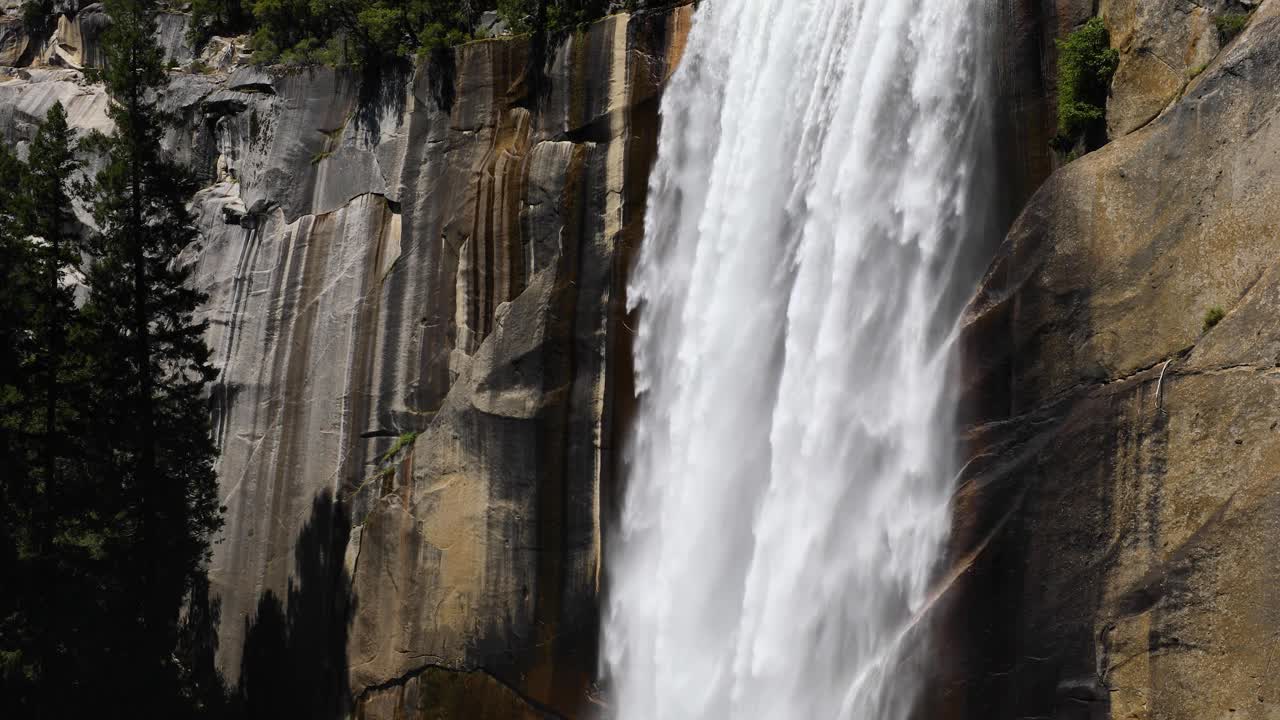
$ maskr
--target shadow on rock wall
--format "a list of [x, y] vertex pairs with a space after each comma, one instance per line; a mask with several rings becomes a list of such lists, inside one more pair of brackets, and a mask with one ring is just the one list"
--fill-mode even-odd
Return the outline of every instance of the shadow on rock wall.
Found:
[[285, 599], [270, 590], [261, 594], [254, 617], [246, 622], [245, 646], [241, 662], [240, 683], [233, 700], [239, 708], [237, 715], [251, 720], [290, 717], [323, 720], [345, 718], [351, 701], [347, 670], [347, 641], [356, 605], [344, 559], [350, 531], [349, 514], [344, 502], [326, 491], [313, 501], [311, 516], [299, 535], [295, 547], [296, 571], [289, 581]]
[[[358, 129], [363, 132], [365, 141], [376, 144], [380, 139], [383, 120], [402, 118], [406, 108], [409, 83], [413, 69], [410, 63], [398, 60], [381, 63], [371, 63], [358, 72], [358, 87], [355, 114]], [[453, 52], [450, 48], [448, 55], [450, 61], [448, 67], [451, 74]], [[429, 73], [437, 65], [434, 60], [427, 65]]]
[[190, 694], [190, 706], [196, 710], [195, 718], [202, 720], [220, 720], [232, 718], [233, 706], [223, 676], [217, 667], [215, 658], [218, 647], [218, 628], [221, 616], [221, 598], [210, 598], [208, 578], [203, 574], [197, 577], [190, 594], [190, 601], [180, 625], [177, 654], [184, 691]]
[[220, 598], [210, 598], [207, 578], [201, 575], [192, 589], [191, 600], [181, 624], [177, 651], [183, 692], [189, 695], [186, 705], [195, 711], [191, 717], [202, 720], [305, 718], [312, 720], [336, 720], [346, 717], [351, 702], [347, 671], [347, 640], [356, 605], [344, 559], [351, 526], [347, 505], [327, 491], [313, 499], [312, 511], [295, 544], [295, 568], [283, 599], [272, 590], [261, 593], [253, 619], [246, 619], [246, 637], [238, 687], [228, 687], [216, 664], [221, 607]]

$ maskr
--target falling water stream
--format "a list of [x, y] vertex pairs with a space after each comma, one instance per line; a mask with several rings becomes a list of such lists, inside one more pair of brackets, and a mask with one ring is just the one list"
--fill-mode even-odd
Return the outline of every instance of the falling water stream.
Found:
[[684, 59], [664, 96], [658, 160], [651, 176], [646, 238], [628, 293], [640, 316], [635, 355], [640, 408], [627, 452], [627, 491], [609, 559], [610, 587], [602, 641], [614, 715], [623, 720], [762, 718], [898, 720], [908, 717], [921, 686], [919, 629], [947, 534], [954, 468], [952, 330], [957, 309], [957, 269], [986, 219], [987, 31], [986, 2], [975, 0], [705, 0], [698, 8]]

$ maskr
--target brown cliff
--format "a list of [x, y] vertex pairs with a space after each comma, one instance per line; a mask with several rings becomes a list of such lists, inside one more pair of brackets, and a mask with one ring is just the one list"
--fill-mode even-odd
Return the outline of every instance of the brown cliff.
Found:
[[[1034, 196], [1010, 232], [964, 320], [972, 459], [958, 495], [956, 552], [965, 569], [954, 587], [944, 651], [955, 671], [941, 689], [948, 716], [979, 718], [1271, 718], [1280, 712], [1272, 665], [1280, 608], [1273, 548], [1280, 539], [1280, 488], [1274, 475], [1280, 444], [1278, 429], [1276, 240], [1280, 225], [1280, 137], [1273, 128], [1280, 111], [1280, 4], [1267, 0], [1242, 35], [1225, 47], [1197, 77], [1185, 80], [1151, 122], [1056, 172]], [[1146, 92], [1118, 74], [1112, 92], [1113, 131], [1124, 94]], [[1227, 316], [1206, 328], [1206, 311], [1220, 306]]]
[[[235, 41], [214, 41], [203, 68], [179, 58], [165, 102], [184, 119], [166, 142], [207, 180], [194, 201], [202, 242], [184, 255], [204, 291], [219, 377], [211, 390], [226, 524], [210, 568], [211, 590], [221, 605], [219, 661], [230, 682], [257, 689], [257, 707], [307, 714], [327, 702], [283, 695], [352, 696], [360, 718], [576, 716], [591, 708], [606, 508], [613, 501], [617, 406], [630, 396], [623, 275], [640, 237], [648, 170], [656, 147], [659, 90], [680, 56], [693, 7], [676, 5], [612, 16], [538, 46], [527, 35], [479, 41], [374, 79], [325, 68], [248, 67]], [[63, 101], [77, 130], [108, 129], [103, 92], [79, 71], [97, 56], [87, 28], [98, 28], [95, 6], [60, 15], [53, 37], [32, 40], [10, 21], [0, 38], [10, 68], [0, 84], [0, 111], [8, 141], [22, 147], [51, 103]], [[297, 687], [305, 676], [327, 678], [325, 692]], [[181, 21], [161, 26], [161, 39], [181, 39]], [[315, 672], [280, 669], [283, 664], [314, 664]]]

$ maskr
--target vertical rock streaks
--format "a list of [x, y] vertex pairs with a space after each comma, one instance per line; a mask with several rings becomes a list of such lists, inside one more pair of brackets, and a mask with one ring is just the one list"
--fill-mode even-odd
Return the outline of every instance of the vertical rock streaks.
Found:
[[[540, 712], [576, 715], [595, 670], [604, 483], [610, 482], [611, 345], [621, 314], [627, 247], [637, 240], [645, 193], [627, 185], [646, 173], [653, 146], [632, 139], [632, 126], [655, 128], [658, 92], [692, 11], [686, 8], [611, 17], [563, 38], [547, 58], [548, 96], [536, 109], [524, 82], [529, 48], [524, 38], [473, 43], [458, 49], [451, 68], [423, 66], [368, 107], [356, 82], [328, 69], [259, 73], [186, 98], [193, 117], [217, 109], [217, 122], [200, 123], [176, 151], [215, 146], [207, 171], [212, 183], [196, 200], [204, 238], [192, 256], [199, 284], [209, 292], [210, 339], [222, 372], [213, 391], [227, 527], [211, 568], [213, 590], [223, 601], [222, 662], [234, 677], [244, 623], [265, 591], [281, 594], [293, 568], [294, 541], [317, 492], [332, 491], [349, 503], [354, 525], [347, 554], [354, 607], [349, 640], [350, 682], [362, 718], [428, 711], [427, 686], [476, 710], [509, 706], [466, 696], [509, 687]], [[397, 436], [420, 433], [398, 459], [379, 460]], [[451, 102], [444, 106], [440, 72], [447, 70]], [[488, 672], [498, 686], [467, 672]]]

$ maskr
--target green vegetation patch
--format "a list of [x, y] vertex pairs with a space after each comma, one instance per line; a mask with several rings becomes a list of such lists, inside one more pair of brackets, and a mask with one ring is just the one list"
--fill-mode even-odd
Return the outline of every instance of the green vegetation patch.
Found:
[[1204, 316], [1202, 330], [1206, 332], [1220, 323], [1225, 316], [1225, 310], [1220, 306], [1213, 306], [1207, 310]]
[[412, 431], [400, 435], [388, 451], [381, 456], [380, 462], [384, 463], [389, 462], [395, 458], [403, 449], [412, 445], [420, 434], [416, 431]]
[[377, 463], [380, 467], [375, 473], [364, 480], [352, 491], [352, 495], [361, 493], [370, 483], [379, 483], [379, 487], [385, 487], [383, 484], [395, 476], [397, 466], [394, 462], [402, 451], [412, 446], [420, 434], [414, 430], [400, 435], [388, 450], [378, 457]]
[[1214, 16], [1214, 22], [1218, 32], [1221, 45], [1225, 45], [1241, 33], [1247, 25], [1251, 17], [1251, 13], [1241, 12], [1228, 12]]
[[1109, 45], [1109, 34], [1101, 17], [1094, 17], [1064, 39], [1058, 41], [1059, 54], [1058, 67], [1058, 128], [1060, 137], [1072, 143], [1082, 137], [1105, 135], [1105, 107], [1110, 81], [1118, 65], [1119, 53]]
[[[376, 66], [472, 41], [483, 14], [494, 10], [513, 32], [554, 32], [578, 26], [607, 14], [610, 6], [609, 0], [193, 0], [191, 40], [197, 47], [214, 35], [250, 34], [254, 62], [293, 65]], [[623, 7], [632, 8], [635, 0], [628, 0]]]
[[331, 157], [341, 144], [341, 140], [345, 127], [345, 122], [344, 125], [331, 130], [322, 130], [320, 131], [325, 137], [324, 147], [311, 157], [311, 164], [316, 165], [325, 160]]

